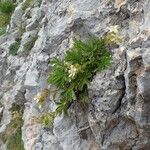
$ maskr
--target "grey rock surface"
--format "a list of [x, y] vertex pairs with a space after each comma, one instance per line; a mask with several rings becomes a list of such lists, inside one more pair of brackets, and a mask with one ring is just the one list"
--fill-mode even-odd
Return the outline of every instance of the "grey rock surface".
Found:
[[[112, 0], [42, 0], [36, 2], [24, 11], [22, 9], [22, 3], [18, 1], [18, 5], [12, 16], [9, 29], [8, 34], [0, 37], [0, 101], [2, 108], [0, 105], [0, 133], [3, 133], [11, 121], [10, 109], [13, 102], [20, 103], [25, 106], [23, 118], [24, 122], [22, 129], [22, 136], [25, 150], [150, 150], [150, 8], [150, 0]], [[50, 71], [49, 61], [56, 56], [62, 58], [69, 47], [71, 47], [73, 37], [77, 37], [83, 39], [88, 39], [91, 35], [97, 37], [102, 35], [107, 31], [106, 27], [118, 24], [121, 28], [121, 32], [124, 42], [117, 48], [112, 49], [113, 59], [111, 67], [103, 72], [97, 73], [89, 87], [89, 94], [91, 101], [87, 110], [83, 110], [78, 104], [74, 104], [69, 111], [70, 116], [59, 116], [55, 118], [53, 128], [46, 128], [34, 118], [40, 117], [42, 110], [38, 108], [37, 104], [34, 100], [35, 95], [42, 90], [50, 87], [47, 83], [47, 77]], [[18, 55], [14, 56], [9, 54], [9, 47], [17, 38], [21, 38], [21, 43], [18, 51]], [[45, 112], [51, 112], [56, 106], [50, 96], [46, 102], [44, 108]], [[5, 144], [0, 139], [0, 150], [7, 149]], [[23, 24], [23, 30], [19, 29]], [[30, 48], [25, 46], [31, 44]]]

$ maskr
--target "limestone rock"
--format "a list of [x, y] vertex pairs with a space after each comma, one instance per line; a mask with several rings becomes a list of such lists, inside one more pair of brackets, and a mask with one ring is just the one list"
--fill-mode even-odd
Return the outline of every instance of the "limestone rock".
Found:
[[[20, 104], [25, 106], [23, 118], [22, 137], [25, 150], [118, 150], [150, 150], [150, 55], [150, 0], [144, 0], [139, 1], [135, 0], [118, 0], [114, 1], [110, 0], [48, 0], [43, 0], [37, 1], [31, 5], [24, 11], [22, 9], [22, 2], [17, 0], [17, 6], [11, 18], [10, 27], [7, 34], [0, 37], [0, 101], [4, 107], [1, 113], [0, 133], [4, 133], [12, 118], [10, 110], [13, 102]], [[108, 26], [118, 24], [121, 29], [120, 33], [123, 38], [123, 42], [120, 46], [110, 49], [113, 57], [112, 66], [105, 71], [97, 73], [88, 88], [91, 101], [88, 108], [84, 110], [77, 104], [72, 105], [69, 111], [69, 116], [62, 115], [55, 117], [53, 128], [45, 128], [38, 120], [43, 112], [50, 112], [56, 108], [56, 106], [50, 95], [46, 101], [43, 110], [39, 108], [34, 99], [37, 93], [46, 88], [52, 88], [47, 83], [47, 77], [50, 71], [50, 67], [49, 62], [52, 58], [57, 57], [63, 58], [66, 52], [72, 45], [72, 39], [75, 37], [85, 40], [91, 36], [98, 37], [106, 33]], [[16, 56], [9, 55], [9, 46], [18, 39], [20, 40], [20, 46]], [[0, 140], [0, 149], [5, 150], [7, 145]]]

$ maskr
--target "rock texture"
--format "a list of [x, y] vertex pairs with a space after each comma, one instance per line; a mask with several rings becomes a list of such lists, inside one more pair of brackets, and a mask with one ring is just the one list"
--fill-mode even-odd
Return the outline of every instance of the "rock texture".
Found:
[[[9, 110], [13, 102], [25, 104], [25, 108], [23, 117], [24, 123], [22, 129], [22, 136], [25, 150], [117, 150], [150, 150], [150, 9], [150, 0], [118, 0], [114, 1], [110, 0], [43, 0], [35, 1], [26, 11], [22, 10], [22, 2], [18, 2], [18, 5], [12, 16], [10, 25], [8, 29], [8, 34], [0, 37], [0, 100], [2, 104], [0, 111], [0, 133], [3, 133], [11, 121], [11, 114]], [[70, 116], [59, 116], [54, 119], [54, 128], [46, 128], [33, 118], [38, 118], [43, 111], [50, 112], [55, 109], [55, 104], [50, 98], [46, 101], [43, 109], [39, 109], [36, 103], [33, 99], [38, 92], [46, 88], [53, 88], [47, 84], [47, 77], [50, 70], [49, 62], [54, 56], [63, 57], [66, 51], [72, 44], [73, 37], [79, 37], [82, 39], [86, 39], [92, 36], [98, 37], [105, 33], [108, 26], [118, 24], [121, 28], [121, 34], [125, 41], [119, 47], [112, 49], [113, 57], [112, 67], [105, 71], [96, 75], [89, 88], [89, 93], [91, 100], [88, 110], [84, 110], [77, 104], [72, 105], [69, 111]], [[17, 55], [13, 56], [9, 54], [9, 47], [17, 38], [21, 38], [21, 44]], [[5, 143], [0, 142], [0, 149], [3, 150], [7, 149]]]

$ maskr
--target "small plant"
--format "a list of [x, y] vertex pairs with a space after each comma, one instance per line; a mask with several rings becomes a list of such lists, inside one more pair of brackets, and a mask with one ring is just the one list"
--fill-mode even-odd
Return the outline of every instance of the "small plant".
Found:
[[8, 0], [4, 1], [1, 1], [0, 4], [0, 36], [4, 34], [5, 34], [6, 28], [6, 27], [9, 23], [11, 18], [11, 15], [15, 8], [15, 6], [13, 2], [14, 1]]
[[13, 118], [9, 126], [9, 131], [11, 128], [12, 133], [11, 131], [11, 135], [8, 136], [7, 139], [6, 143], [7, 147], [8, 150], [24, 150], [24, 148], [22, 138], [22, 133], [21, 128], [23, 124], [22, 116], [23, 114], [23, 107], [14, 103], [13, 104], [11, 109], [10, 109], [12, 113]]
[[34, 37], [32, 37], [32, 39], [24, 45], [24, 50], [26, 51], [30, 51], [33, 47], [38, 37], [36, 36]]
[[20, 41], [18, 41], [14, 42], [14, 43], [10, 45], [9, 49], [9, 53], [14, 56], [17, 55], [17, 52], [20, 46]]
[[11, 112], [18, 112], [23, 113], [23, 106], [19, 105], [15, 103], [13, 103], [11, 108], [10, 109]]
[[122, 41], [122, 38], [120, 38], [118, 30], [119, 30], [119, 26], [117, 25], [113, 26], [111, 26], [107, 29], [110, 31], [108, 35], [105, 37], [105, 41], [109, 44], [111, 45], [111, 44], [115, 43], [119, 45]]
[[67, 113], [67, 111], [73, 102], [77, 101], [83, 103], [88, 102], [88, 86], [92, 80], [97, 71], [101, 71], [105, 69], [109, 66], [111, 61], [111, 57], [110, 53], [106, 48], [105, 40], [103, 38], [97, 39], [92, 38], [94, 39], [91, 39], [86, 42], [82, 42], [81, 40], [76, 40], [75, 38], [74, 46], [71, 50], [67, 51], [66, 57], [62, 60], [56, 58], [51, 62], [53, 66], [53, 70], [48, 79], [49, 84], [54, 84], [61, 92], [60, 96], [61, 100], [57, 103], [58, 105], [56, 112], [59, 114], [63, 113], [61, 112]]
[[0, 27], [6, 27], [10, 20], [10, 15], [4, 13], [0, 13]]
[[0, 36], [6, 33], [6, 27], [0, 27]]
[[26, 11], [25, 10], [33, 3], [33, 0], [26, 0], [22, 5], [22, 10]]
[[9, 14], [1, 13], [0, 11], [0, 36], [6, 33], [7, 25], [9, 24], [10, 20], [10, 15]]
[[48, 89], [44, 89], [42, 92], [38, 93], [34, 99], [35, 101], [36, 99], [36, 101], [39, 105], [39, 107], [42, 107], [43, 105], [43, 103], [45, 100], [49, 95], [50, 91]]
[[21, 24], [19, 27], [19, 31], [18, 29], [20, 39], [21, 37], [26, 30], [22, 23]]
[[1, 133], [0, 136], [3, 141], [6, 145], [8, 150], [24, 150], [24, 148], [22, 138], [22, 133], [21, 128], [23, 124], [22, 115], [23, 117], [23, 106], [18, 105], [14, 103], [13, 102], [12, 107], [10, 110], [12, 114], [12, 119], [10, 123], [7, 127], [4, 133]]
[[16, 134], [12, 134], [11, 136], [8, 140], [7, 145], [7, 149], [10, 150], [24, 150], [24, 147], [22, 139], [22, 135], [21, 128], [18, 128], [15, 133]]
[[[100, 72], [107, 68], [111, 65], [111, 61], [112, 59], [111, 54], [108, 48], [111, 45], [115, 44], [119, 44], [120, 41], [121, 43], [121, 38], [118, 33], [118, 26], [111, 26], [108, 33], [104, 36], [100, 38], [92, 38], [89, 40], [84, 42], [80, 40], [75, 39], [73, 47], [66, 52], [66, 57], [65, 55], [64, 59], [54, 58], [51, 62], [52, 66], [52, 70], [48, 78], [48, 83], [56, 86], [60, 93], [60, 101], [56, 102], [57, 106], [56, 110], [50, 114], [54, 117], [49, 118], [53, 120], [56, 115], [60, 115], [63, 111], [66, 114], [71, 105], [75, 102], [77, 102], [84, 105], [88, 104], [89, 100], [88, 93], [88, 87], [91, 82], [98, 71], [99, 72]], [[47, 115], [45, 119], [44, 117], [45, 122], [49, 122], [48, 119]], [[42, 99], [43, 103], [44, 99]], [[54, 121], [50, 121], [51, 123]]]
[[9, 0], [5, 0], [7, 1], [0, 2], [0, 12], [8, 14], [10, 14], [14, 11], [15, 7], [14, 3], [12, 2], [14, 1]]
[[56, 115], [56, 113], [54, 112], [50, 112], [52, 113], [47, 113], [43, 114], [40, 118], [40, 122], [46, 127], [52, 127], [53, 125], [54, 119]]

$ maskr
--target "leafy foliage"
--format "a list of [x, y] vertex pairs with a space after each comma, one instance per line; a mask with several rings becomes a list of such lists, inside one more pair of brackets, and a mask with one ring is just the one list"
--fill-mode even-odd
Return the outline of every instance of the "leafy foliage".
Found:
[[13, 102], [12, 107], [10, 110], [12, 114], [12, 119], [10, 123], [7, 127], [4, 133], [1, 133], [0, 136], [3, 141], [7, 146], [7, 149], [10, 150], [24, 150], [24, 148], [22, 138], [22, 134], [21, 130], [23, 123], [22, 117], [23, 115], [23, 106], [18, 105], [14, 103]]
[[22, 10], [26, 11], [25, 10], [33, 3], [33, 0], [26, 0], [22, 5]]
[[52, 68], [52, 72], [50, 74], [48, 79], [48, 83], [51, 84], [55, 85], [60, 91], [60, 102], [57, 102], [58, 106], [56, 110], [56, 114], [61, 114], [62, 112], [67, 113], [67, 111], [73, 102], [77, 101], [78, 102], [84, 103], [88, 102], [88, 92], [87, 88], [96, 73], [96, 72], [101, 71], [105, 69], [109, 66], [110, 66], [111, 60], [111, 55], [109, 51], [107, 50], [105, 40], [104, 38], [94, 39], [96, 38], [91, 38], [91, 39], [85, 42], [75, 39], [73, 48], [67, 51], [66, 56], [63, 61], [57, 58], [56, 58], [51, 62], [53, 66]]
[[4, 34], [5, 34], [6, 31], [6, 27], [0, 27], [0, 36]]
[[53, 122], [56, 115], [56, 113], [54, 112], [50, 112], [52, 113], [47, 113], [43, 114], [40, 118], [40, 122], [46, 127], [52, 127], [53, 126]]
[[97, 72], [100, 72], [107, 68], [111, 65], [111, 61], [112, 59], [111, 54], [108, 49], [111, 45], [117, 44], [118, 45], [123, 40], [120, 36], [118, 31], [119, 27], [116, 25], [117, 26], [112, 26], [108, 28], [109, 32], [106, 33], [104, 37], [98, 38], [92, 38], [87, 41], [83, 41], [75, 39], [73, 47], [66, 52], [66, 57], [65, 55], [64, 59], [54, 58], [51, 62], [52, 69], [50, 75], [49, 73], [48, 82], [50, 84], [55, 85], [55, 88], [42, 90], [44, 91], [39, 93], [38, 93], [35, 98], [34, 98], [39, 105], [39, 109], [43, 106], [45, 100], [49, 95], [53, 96], [53, 100], [56, 95], [59, 95], [60, 99], [59, 101], [56, 101], [57, 107], [53, 112], [49, 113], [45, 113], [41, 116], [40, 120], [44, 125], [48, 127], [52, 127], [54, 120], [55, 116], [62, 114], [62, 113], [67, 114], [68, 110], [72, 104], [76, 102], [78, 105], [79, 103], [81, 107], [86, 109], [89, 101], [88, 92], [88, 85], [90, 84]]
[[0, 27], [6, 27], [10, 20], [10, 15], [4, 13], [0, 13]]
[[15, 56], [16, 54], [17, 56], [17, 52], [20, 46], [20, 41], [18, 41], [14, 42], [14, 43], [10, 45], [9, 50], [9, 52], [10, 54]]
[[6, 30], [6, 26], [9, 24], [11, 17], [11, 15], [15, 8], [15, 3], [14, 5], [13, 1], [9, 0], [3, 0], [5, 1], [1, 1], [0, 4], [0, 36], [4, 34], [5, 34]]
[[9, 14], [13, 12], [15, 8], [15, 6], [13, 2], [14, 1], [9, 0], [5, 0], [5, 1], [0, 2], [0, 12]]
[[23, 113], [23, 109], [24, 107], [15, 103], [13, 103], [11, 108], [10, 109], [11, 112], [18, 112]]
[[24, 150], [23, 142], [22, 139], [22, 135], [21, 128], [18, 128], [15, 133], [16, 134], [10, 135], [12, 136], [8, 139], [7, 148], [9, 150]]

